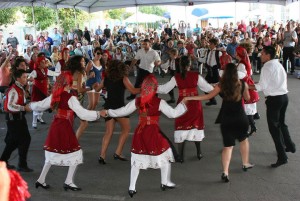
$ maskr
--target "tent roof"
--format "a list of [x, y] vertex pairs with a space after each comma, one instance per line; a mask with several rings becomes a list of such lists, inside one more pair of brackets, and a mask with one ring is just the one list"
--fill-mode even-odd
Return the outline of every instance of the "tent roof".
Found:
[[0, 3], [0, 8], [6, 8], [20, 6], [45, 6], [53, 8], [75, 8], [87, 11], [88, 12], [94, 12], [111, 9], [118, 8], [128, 7], [156, 5], [178, 5], [185, 6], [189, 5], [189, 2], [193, 2], [194, 5], [212, 3], [233, 2], [262, 3], [285, 5], [293, 2], [293, 0], [2, 0]]

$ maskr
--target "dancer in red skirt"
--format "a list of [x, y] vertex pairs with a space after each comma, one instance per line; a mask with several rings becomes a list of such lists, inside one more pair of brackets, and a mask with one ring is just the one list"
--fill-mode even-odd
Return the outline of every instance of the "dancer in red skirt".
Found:
[[[184, 159], [184, 149], [185, 141], [194, 141], [197, 149], [197, 158], [200, 160], [202, 157], [200, 143], [204, 137], [204, 126], [202, 104], [198, 101], [191, 101], [187, 103], [188, 111], [183, 115], [175, 119], [175, 128], [174, 139], [178, 146], [179, 152], [181, 159], [182, 163]], [[180, 60], [180, 69], [181, 73], [176, 73], [171, 79], [168, 83], [159, 86], [157, 93], [161, 93], [166, 94], [176, 86], [178, 87], [179, 91], [179, 97], [176, 103], [180, 103], [184, 97], [193, 96], [198, 96], [198, 87], [205, 92], [209, 92], [213, 90], [213, 87], [197, 72], [190, 72], [191, 62], [188, 56], [182, 56]]]
[[184, 103], [178, 104], [176, 108], [174, 109], [168, 105], [165, 101], [156, 96], [156, 92], [158, 83], [154, 75], [150, 74], [144, 80], [141, 87], [141, 96], [130, 102], [124, 107], [114, 110], [110, 109], [101, 111], [101, 116], [106, 117], [113, 117], [126, 116], [138, 109], [139, 111], [139, 123], [134, 133], [131, 150], [131, 174], [129, 190], [128, 192], [131, 197], [137, 192], [135, 187], [140, 169], [146, 169], [150, 168], [157, 169], [161, 169], [161, 189], [164, 190], [168, 188], [174, 188], [175, 184], [171, 182], [170, 176], [171, 172], [171, 162], [174, 162], [174, 156], [169, 142], [160, 129], [158, 123], [161, 112], [170, 118], [175, 118], [185, 113], [186, 107]]
[[45, 153], [45, 163], [41, 174], [35, 184], [36, 188], [41, 187], [47, 190], [50, 186], [45, 183], [45, 179], [51, 165], [64, 166], [69, 166], [68, 174], [63, 186], [65, 190], [77, 191], [82, 189], [74, 184], [73, 178], [77, 165], [82, 163], [83, 158], [82, 151], [75, 134], [73, 130], [74, 111], [78, 117], [83, 120], [92, 121], [96, 120], [100, 118], [100, 112], [87, 110], [82, 107], [76, 96], [72, 96], [68, 91], [71, 89], [72, 83], [72, 76], [70, 72], [65, 72], [58, 77], [53, 89], [53, 94], [41, 102], [30, 103], [30, 109], [37, 111], [42, 111], [47, 109], [51, 106], [52, 110], [58, 110], [51, 125], [49, 131], [44, 147]]

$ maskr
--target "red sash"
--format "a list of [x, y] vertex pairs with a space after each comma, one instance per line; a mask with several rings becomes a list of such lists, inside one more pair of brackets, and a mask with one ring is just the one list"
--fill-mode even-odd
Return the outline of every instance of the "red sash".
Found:
[[197, 88], [187, 88], [185, 89], [179, 89], [179, 96], [187, 97], [188, 96], [196, 96], [198, 95], [198, 91]]
[[138, 132], [139, 132], [147, 125], [149, 125], [158, 124], [159, 118], [159, 116], [140, 116], [139, 119], [139, 125], [137, 131]]

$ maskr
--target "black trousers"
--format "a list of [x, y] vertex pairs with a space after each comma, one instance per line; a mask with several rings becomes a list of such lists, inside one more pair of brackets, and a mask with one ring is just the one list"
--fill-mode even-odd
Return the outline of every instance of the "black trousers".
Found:
[[288, 58], [291, 63], [291, 72], [294, 72], [295, 68], [295, 62], [294, 47], [284, 47], [283, 50], [283, 66], [286, 71], [287, 67], [287, 60]]
[[[134, 87], [136, 88], [140, 88], [143, 81], [146, 76], [150, 74], [150, 72], [146, 70], [139, 68], [137, 68], [137, 75]], [[130, 95], [135, 97], [135, 95], [132, 94]]]
[[23, 117], [19, 120], [7, 120], [7, 133], [5, 139], [6, 146], [5, 147], [0, 159], [2, 161], [8, 161], [11, 155], [14, 150], [18, 149], [19, 159], [18, 167], [27, 167], [27, 156], [31, 140], [31, 137], [28, 128], [27, 122], [25, 117], [23, 114]]
[[[216, 65], [212, 67], [207, 65], [206, 64], [207, 71], [208, 71], [206, 76], [205, 79], [208, 83], [212, 84], [220, 82], [219, 81], [219, 74], [218, 67]], [[216, 102], [216, 101], [215, 97], [214, 97], [210, 99], [210, 102]]]
[[[174, 99], [174, 89], [173, 89], [167, 94], [169, 94], [171, 99]], [[170, 80], [174, 75], [175, 77], [176, 71], [177, 70], [171, 70], [170, 68], [170, 73], [171, 77]]]
[[295, 145], [291, 139], [289, 132], [288, 127], [285, 123], [285, 115], [288, 104], [288, 97], [285, 93], [285, 95], [273, 96], [268, 96], [266, 101], [265, 101], [267, 109], [267, 119], [269, 130], [270, 133], [273, 139], [277, 153], [278, 159], [280, 161], [284, 161], [288, 158], [285, 151], [285, 148], [290, 149], [294, 148]]

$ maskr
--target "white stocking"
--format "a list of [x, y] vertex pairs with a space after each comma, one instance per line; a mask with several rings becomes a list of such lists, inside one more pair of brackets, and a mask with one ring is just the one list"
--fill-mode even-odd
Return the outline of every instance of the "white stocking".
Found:
[[161, 167], [161, 184], [163, 184], [169, 186], [174, 186], [176, 185], [172, 182], [171, 181], [171, 163], [170, 163], [166, 164], [167, 165]]
[[37, 125], [37, 120], [39, 113], [40, 112], [34, 111], [33, 112], [33, 118], [32, 125], [35, 126]]
[[45, 183], [45, 179], [49, 170], [51, 166], [51, 164], [49, 163], [45, 163], [42, 171], [40, 175], [40, 176], [37, 181], [42, 184]]
[[66, 180], [65, 179], [65, 184], [69, 185], [73, 187], [78, 187], [74, 184], [73, 179], [74, 175], [77, 167], [77, 165], [72, 165], [74, 166], [69, 166], [69, 168]]
[[137, 179], [139, 175], [140, 169], [134, 166], [131, 166], [131, 169], [130, 182], [129, 190], [136, 190], [135, 188]]

